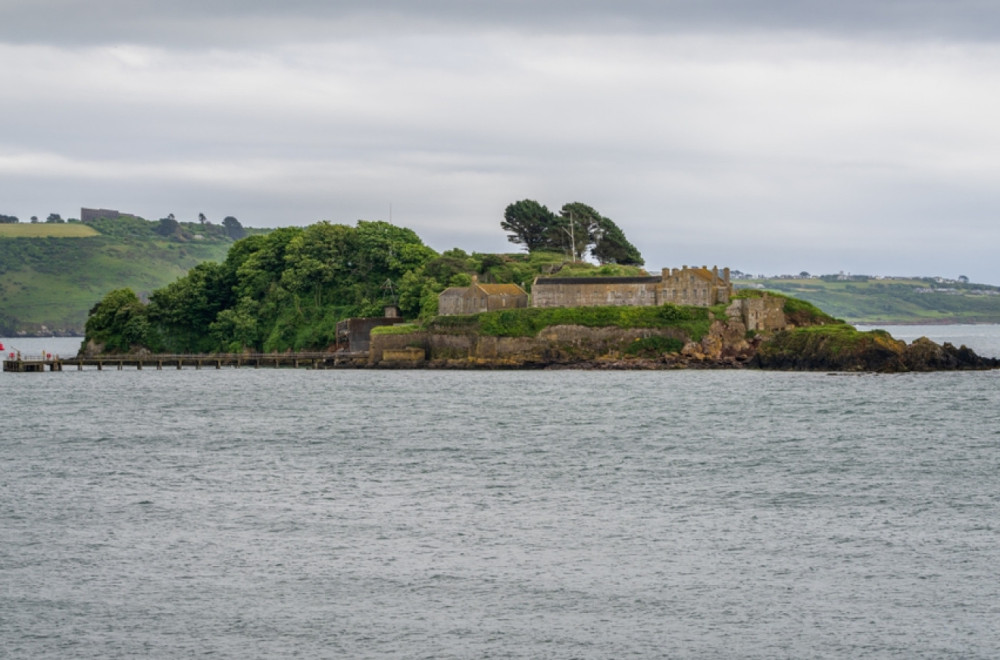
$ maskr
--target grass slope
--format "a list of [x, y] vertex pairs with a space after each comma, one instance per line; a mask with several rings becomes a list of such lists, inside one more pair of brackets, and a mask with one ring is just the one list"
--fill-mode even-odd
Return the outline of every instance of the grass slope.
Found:
[[737, 287], [762, 286], [769, 290], [783, 293], [812, 303], [832, 315], [852, 323], [894, 323], [903, 324], [926, 323], [1000, 323], [1000, 288], [981, 284], [940, 283], [930, 278], [896, 278], [879, 280], [861, 278], [847, 281], [828, 279], [779, 279], [745, 280], [737, 283]]
[[[82, 238], [0, 238], [0, 333], [39, 332], [44, 325], [50, 331], [82, 334], [89, 309], [115, 288], [129, 287], [141, 294], [151, 292], [173, 281], [199, 262], [223, 260], [232, 242], [214, 241], [179, 243], [167, 240], [123, 238], [92, 234]], [[51, 226], [91, 229], [84, 225], [68, 224]], [[24, 227], [45, 227], [41, 224]]]
[[30, 224], [12, 223], [10, 224], [0, 224], [0, 238], [38, 238], [43, 237], [66, 238], [79, 238], [96, 236], [100, 233], [90, 226], [78, 223], [34, 223]]

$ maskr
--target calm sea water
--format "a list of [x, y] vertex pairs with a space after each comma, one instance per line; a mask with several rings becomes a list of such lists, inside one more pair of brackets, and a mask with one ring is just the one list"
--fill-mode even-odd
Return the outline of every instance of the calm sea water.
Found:
[[[345, 658], [995, 658], [1000, 648], [1000, 371], [879, 376], [754, 372], [501, 372], [212, 370], [0, 374], [0, 656], [7, 658], [262, 657]], [[50, 352], [73, 353], [79, 341], [44, 340]]]

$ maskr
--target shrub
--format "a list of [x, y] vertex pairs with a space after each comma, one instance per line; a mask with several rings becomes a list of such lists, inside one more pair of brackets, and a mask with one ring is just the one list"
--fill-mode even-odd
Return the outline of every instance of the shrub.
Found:
[[418, 324], [410, 323], [403, 323], [393, 325], [377, 326], [373, 328], [370, 333], [372, 336], [379, 335], [394, 335], [409, 334], [420, 331], [422, 327]]
[[653, 358], [666, 353], [676, 353], [682, 350], [684, 344], [681, 340], [671, 337], [654, 336], [638, 339], [633, 342], [626, 348], [625, 353], [632, 356]]
[[650, 328], [675, 327], [682, 330], [694, 340], [698, 340], [707, 333], [711, 322], [708, 308], [669, 305], [653, 307], [629, 307], [625, 306], [558, 308], [526, 308], [489, 312], [477, 315], [437, 317], [427, 326], [430, 331], [459, 332], [478, 332], [482, 335], [504, 337], [534, 337], [546, 327], [557, 325], [578, 325], [586, 327]]

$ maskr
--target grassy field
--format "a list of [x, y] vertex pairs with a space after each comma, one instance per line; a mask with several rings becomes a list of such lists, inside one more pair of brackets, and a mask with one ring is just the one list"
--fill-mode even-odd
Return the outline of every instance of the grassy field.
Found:
[[808, 301], [834, 316], [852, 323], [888, 324], [941, 323], [1000, 323], [1000, 288], [988, 285], [956, 282], [941, 283], [931, 278], [897, 278], [877, 279], [861, 278], [843, 281], [829, 278], [825, 279], [779, 279], [743, 280], [736, 282], [737, 287], [761, 287]]
[[59, 238], [80, 238], [98, 236], [99, 232], [87, 225], [75, 223], [13, 223], [11, 224], [0, 224], [0, 238], [44, 238], [48, 237]]

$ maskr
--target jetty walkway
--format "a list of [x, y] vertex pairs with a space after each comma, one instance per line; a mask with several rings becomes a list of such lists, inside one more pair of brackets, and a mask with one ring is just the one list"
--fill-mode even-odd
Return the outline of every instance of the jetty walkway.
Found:
[[346, 368], [363, 366], [367, 362], [368, 352], [313, 352], [270, 354], [192, 354], [188, 355], [170, 354], [156, 354], [84, 357], [78, 356], [67, 358], [52, 355], [4, 357], [3, 372], [26, 373], [73, 369], [82, 370], [86, 367], [98, 370], [122, 370], [126, 368], [162, 370], [166, 368], [220, 369], [224, 367], [235, 368], [302, 368], [321, 369]]

